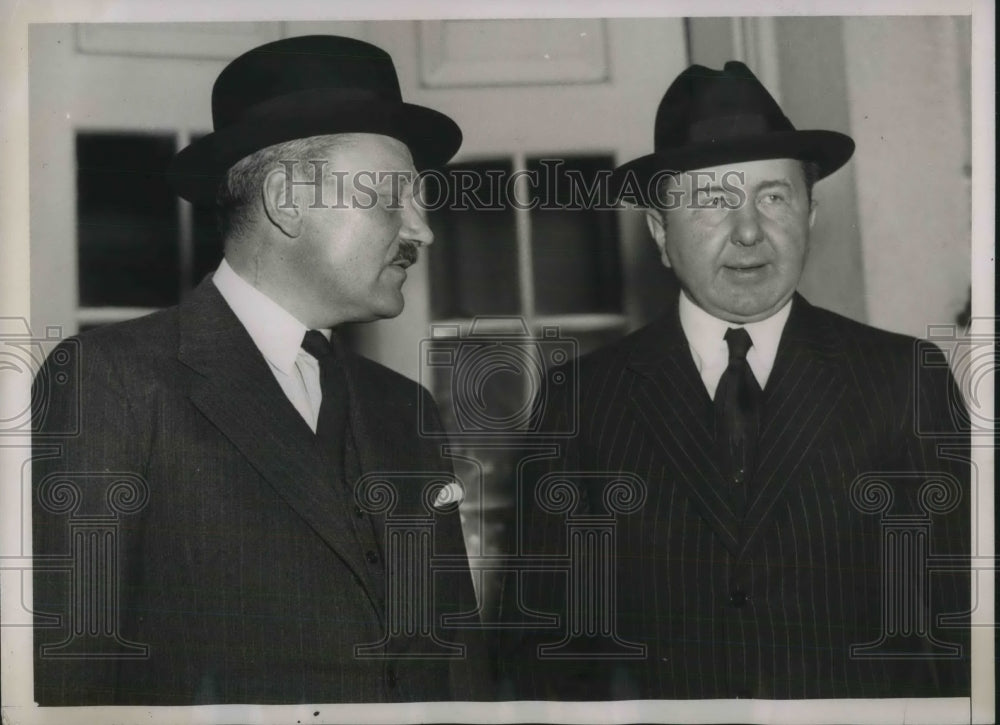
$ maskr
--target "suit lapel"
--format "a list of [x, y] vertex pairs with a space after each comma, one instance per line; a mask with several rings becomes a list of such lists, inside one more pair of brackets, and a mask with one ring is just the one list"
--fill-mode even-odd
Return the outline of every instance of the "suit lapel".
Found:
[[[341, 349], [340, 353], [346, 362], [347, 384], [350, 400], [350, 426], [361, 476], [376, 472], [383, 473], [396, 484], [397, 502], [395, 508], [384, 514], [375, 514], [371, 516], [379, 543], [383, 543], [384, 526], [386, 515], [411, 515], [415, 512], [424, 513], [419, 501], [420, 483], [413, 484], [412, 476], [427, 467], [419, 447], [417, 385], [413, 386], [413, 399], [409, 401], [388, 395], [384, 387], [385, 380], [373, 374], [373, 368], [364, 364], [362, 359]], [[354, 496], [357, 480], [350, 480], [349, 489]]]
[[735, 555], [739, 549], [739, 516], [732, 508], [714, 447], [710, 416], [711, 401], [695, 365], [681, 327], [676, 304], [659, 320], [643, 332], [631, 351], [628, 367], [637, 377], [630, 391], [629, 405], [655, 449], [677, 474], [675, 483], [684, 487], [691, 501], [725, 546]]
[[206, 280], [181, 307], [179, 360], [202, 375], [191, 387], [190, 398], [195, 406], [225, 435], [275, 491], [330, 547], [353, 571], [364, 585], [373, 604], [377, 601], [362, 560], [362, 553], [350, 526], [342, 525], [349, 501], [343, 485], [331, 480], [322, 453], [314, 442], [312, 432], [284, 394], [265, 360], [240, 322], [211, 282]]
[[763, 395], [763, 418], [759, 445], [760, 463], [752, 482], [741, 554], [746, 555], [779, 508], [777, 504], [789, 493], [798, 473], [808, 461], [846, 388], [839, 359], [842, 355], [834, 332], [801, 296], [796, 295], [779, 346], [773, 369]]

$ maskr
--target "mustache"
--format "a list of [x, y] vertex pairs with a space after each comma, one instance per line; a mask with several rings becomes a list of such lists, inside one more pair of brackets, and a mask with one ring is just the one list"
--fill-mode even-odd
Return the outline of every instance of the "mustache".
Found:
[[394, 258], [392, 263], [400, 262], [404, 262], [408, 265], [414, 264], [418, 259], [419, 253], [418, 246], [411, 242], [405, 241], [401, 241], [397, 253]]

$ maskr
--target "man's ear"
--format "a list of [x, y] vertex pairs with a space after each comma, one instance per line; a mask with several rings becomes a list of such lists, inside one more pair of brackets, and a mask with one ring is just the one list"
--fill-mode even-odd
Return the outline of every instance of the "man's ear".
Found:
[[296, 185], [291, 183], [287, 175], [287, 170], [280, 166], [271, 170], [265, 177], [261, 190], [263, 206], [268, 219], [287, 236], [293, 238], [298, 237], [301, 232], [303, 221], [302, 210], [295, 193]]
[[661, 260], [665, 267], [672, 267], [666, 249], [666, 232], [665, 221], [661, 215], [664, 212], [654, 209], [647, 209], [645, 213], [647, 225], [652, 236], [661, 254]]

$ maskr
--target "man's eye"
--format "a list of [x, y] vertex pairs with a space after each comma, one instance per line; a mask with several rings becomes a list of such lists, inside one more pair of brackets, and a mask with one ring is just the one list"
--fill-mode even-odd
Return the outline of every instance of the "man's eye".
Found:
[[762, 196], [762, 201], [766, 203], [771, 204], [781, 203], [785, 201], [784, 195], [780, 193], [767, 193]]

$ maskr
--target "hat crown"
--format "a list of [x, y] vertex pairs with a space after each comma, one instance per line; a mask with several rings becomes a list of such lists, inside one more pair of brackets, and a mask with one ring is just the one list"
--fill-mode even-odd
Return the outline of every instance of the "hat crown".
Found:
[[648, 206], [653, 205], [658, 181], [665, 174], [759, 160], [789, 158], [812, 162], [818, 167], [817, 179], [823, 178], [841, 167], [854, 152], [854, 144], [848, 135], [830, 130], [797, 130], [764, 86], [743, 63], [729, 60], [721, 71], [698, 65], [688, 67], [670, 84], [658, 107], [654, 130], [654, 152], [625, 163], [616, 168], [613, 176], [614, 192], [621, 198], [632, 198]]
[[416, 169], [422, 170], [444, 163], [456, 153], [462, 142], [462, 131], [450, 117], [434, 109], [403, 102], [398, 77], [390, 54], [364, 41], [338, 36], [312, 35], [278, 40], [248, 51], [228, 64], [215, 81], [212, 94], [213, 132], [197, 139], [176, 154], [167, 173], [172, 184], [182, 197], [195, 202], [212, 203], [228, 169], [241, 159], [265, 148], [293, 140], [333, 134], [362, 133], [389, 136], [407, 145]]
[[315, 91], [340, 92], [345, 100], [378, 99], [399, 103], [402, 99], [398, 79], [391, 57], [383, 50], [366, 42], [346, 37], [314, 35], [282, 39], [255, 48], [234, 59], [219, 75], [213, 87], [212, 98], [213, 125], [216, 130], [238, 123], [249, 111], [269, 102], [298, 93]]
[[772, 96], [745, 64], [729, 60], [721, 71], [693, 64], [678, 76], [665, 93], [658, 108], [654, 129], [654, 147], [657, 153], [696, 144], [711, 144], [721, 141], [796, 130]]

